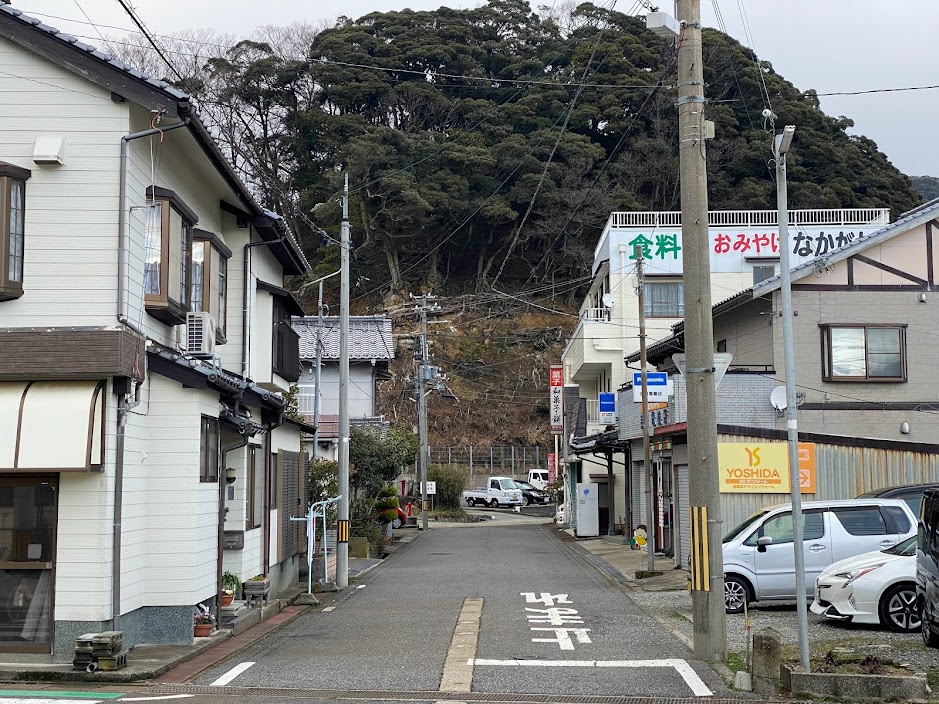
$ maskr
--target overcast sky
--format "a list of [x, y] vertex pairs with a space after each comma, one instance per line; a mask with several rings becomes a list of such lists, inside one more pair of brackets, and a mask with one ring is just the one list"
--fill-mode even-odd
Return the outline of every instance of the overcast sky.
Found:
[[[891, 3], [880, 0], [701, 0], [704, 25], [717, 27], [714, 6], [718, 6], [729, 33], [772, 63], [775, 69], [802, 91], [814, 87], [819, 93], [939, 85], [934, 34], [939, 23], [939, 0], [905, 0]], [[133, 0], [133, 6], [152, 32], [163, 34], [190, 27], [210, 27], [219, 31], [248, 35], [256, 25], [287, 24], [295, 20], [333, 19], [341, 14], [354, 18], [373, 11], [433, 9], [442, 5], [464, 8], [485, 4], [478, 0], [152, 0]], [[854, 132], [871, 137], [898, 168], [910, 175], [939, 175], [939, 142], [933, 125], [939, 112], [939, 89], [822, 98], [822, 110], [831, 115], [846, 115], [855, 121]], [[95, 24], [133, 28], [117, 0], [13, 0], [13, 6], [35, 15], [86, 21], [82, 9]], [[48, 17], [47, 23], [74, 34], [98, 37], [93, 27]], [[629, 11], [635, 0], [618, 0], [616, 10]], [[745, 10], [750, 35], [744, 32], [740, 6]], [[669, 0], [657, 0], [663, 10], [673, 7]]]

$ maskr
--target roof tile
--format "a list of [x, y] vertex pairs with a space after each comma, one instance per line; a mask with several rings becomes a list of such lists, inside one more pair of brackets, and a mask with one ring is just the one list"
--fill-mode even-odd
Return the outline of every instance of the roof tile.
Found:
[[[394, 358], [394, 352], [391, 319], [385, 316], [349, 316], [349, 356], [351, 360], [390, 360]], [[300, 337], [299, 344], [300, 359], [314, 360], [316, 353], [317, 316], [312, 316], [293, 318], [293, 327]], [[335, 360], [339, 358], [339, 318], [335, 316], [324, 316], [321, 338], [322, 344], [322, 359]]]

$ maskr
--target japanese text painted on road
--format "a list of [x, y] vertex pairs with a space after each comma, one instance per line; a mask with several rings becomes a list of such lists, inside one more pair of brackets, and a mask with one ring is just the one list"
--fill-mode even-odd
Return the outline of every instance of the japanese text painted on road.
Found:
[[[532, 643], [548, 643], [557, 644], [560, 650], [575, 650], [575, 642], [582, 644], [591, 643], [589, 635], [591, 629], [585, 628], [583, 619], [575, 608], [556, 606], [560, 604], [572, 604], [567, 594], [559, 594], [524, 592], [520, 594], [525, 598], [527, 604], [540, 604], [547, 608], [525, 607], [530, 630], [534, 632], [543, 633], [546, 637], [533, 637]], [[547, 637], [548, 632], [554, 637]]]

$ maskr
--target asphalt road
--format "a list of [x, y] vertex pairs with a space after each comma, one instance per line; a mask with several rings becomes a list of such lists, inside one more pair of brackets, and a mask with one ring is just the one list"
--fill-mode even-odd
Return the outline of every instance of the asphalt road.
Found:
[[241, 697], [250, 687], [257, 697], [292, 698], [288, 690], [304, 690], [304, 698], [329, 700], [329, 692], [356, 691], [360, 700], [394, 698], [411, 693], [449, 692], [462, 675], [471, 685], [465, 700], [489, 698], [496, 694], [540, 695], [544, 701], [574, 695], [610, 697], [653, 697], [675, 701], [711, 692], [715, 700], [730, 693], [708, 666], [688, 660], [691, 651], [571, 549], [540, 528], [545, 520], [502, 514], [502, 520], [448, 527], [435, 527], [370, 572], [332, 603], [332, 610], [311, 609], [284, 627], [198, 676], [190, 690], [205, 702], [210, 692]]

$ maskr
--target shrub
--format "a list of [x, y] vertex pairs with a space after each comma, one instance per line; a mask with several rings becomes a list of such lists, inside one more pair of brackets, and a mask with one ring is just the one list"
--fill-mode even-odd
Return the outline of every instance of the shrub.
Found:
[[428, 468], [427, 474], [428, 480], [436, 482], [436, 494], [434, 498], [434, 509], [460, 508], [462, 495], [469, 477], [467, 469], [441, 465], [433, 465]]

